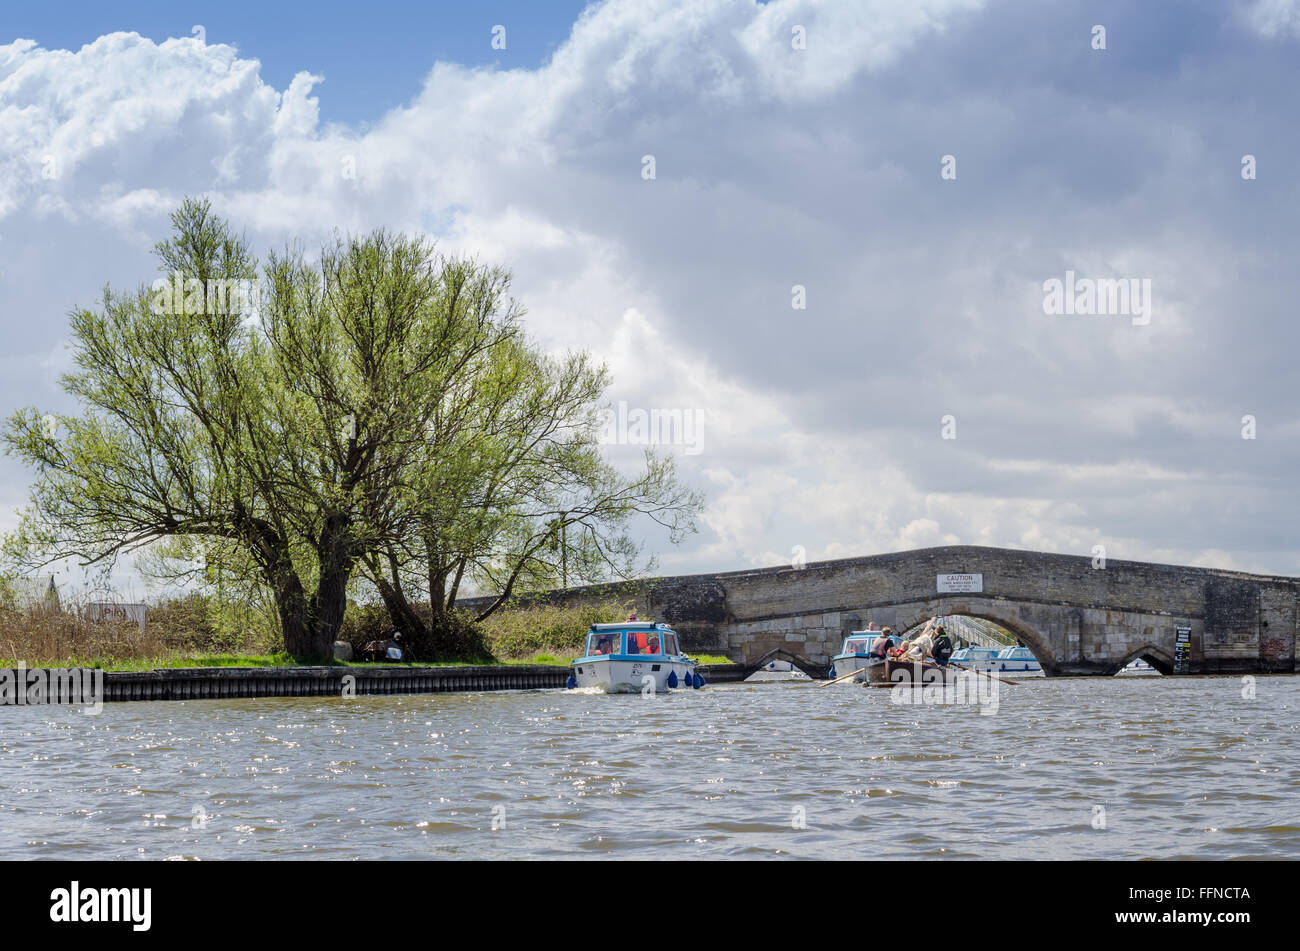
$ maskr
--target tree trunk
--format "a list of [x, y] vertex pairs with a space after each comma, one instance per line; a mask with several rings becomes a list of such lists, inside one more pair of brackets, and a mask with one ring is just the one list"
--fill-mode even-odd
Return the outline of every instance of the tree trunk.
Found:
[[409, 644], [418, 659], [426, 659], [421, 643], [426, 639], [426, 626], [422, 620], [401, 592], [387, 580], [377, 575], [376, 586], [388, 611], [391, 622]]
[[312, 657], [313, 642], [307, 615], [307, 601], [301, 585], [295, 575], [274, 585], [274, 589], [277, 611], [280, 621], [285, 651], [295, 659]]
[[342, 626], [346, 609], [346, 588], [355, 561], [350, 550], [349, 521], [345, 515], [335, 513], [328, 516], [322, 529], [318, 550], [320, 577], [313, 601], [308, 636], [308, 658], [321, 659], [333, 659], [333, 645]]

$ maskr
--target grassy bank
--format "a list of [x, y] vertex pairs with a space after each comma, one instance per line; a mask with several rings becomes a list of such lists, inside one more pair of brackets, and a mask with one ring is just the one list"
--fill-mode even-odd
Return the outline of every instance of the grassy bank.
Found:
[[[150, 604], [143, 629], [133, 621], [96, 621], [89, 603], [21, 607], [12, 602], [0, 603], [0, 667], [13, 668], [21, 661], [29, 667], [96, 667], [108, 670], [146, 670], [185, 667], [297, 667], [297, 662], [284, 652], [277, 632], [262, 613], [250, 607], [232, 606], [198, 595]], [[586, 633], [592, 624], [622, 621], [636, 605], [612, 599], [575, 606], [534, 605], [503, 608], [476, 626], [492, 657], [484, 659], [444, 657], [416, 666], [509, 665], [565, 665], [583, 653]], [[386, 639], [392, 630], [385, 611], [374, 605], [349, 605], [340, 639], [348, 642], [356, 653], [369, 641]], [[699, 657], [701, 664], [728, 664], [724, 657]]]
[[[27, 667], [76, 668], [99, 668], [108, 671], [146, 671], [160, 669], [203, 667], [242, 667], [265, 668], [301, 666], [287, 654], [263, 655], [218, 655], [143, 657], [105, 661], [101, 659], [85, 659], [70, 657], [34, 664], [30, 661], [22, 660]], [[567, 667], [573, 658], [565, 659], [546, 654], [531, 658], [499, 659], [487, 662], [454, 660], [425, 663], [395, 664], [391, 661], [378, 663], [333, 661], [329, 666], [352, 667], [393, 666], [425, 667], [490, 666], [552, 666]], [[702, 665], [726, 665], [732, 663], [728, 658], [714, 655], [698, 655], [693, 658]], [[0, 669], [15, 669], [21, 658], [0, 658]]]
[[[148, 670], [199, 667], [261, 668], [292, 667], [301, 666], [298, 661], [285, 653], [264, 655], [241, 655], [219, 654], [175, 655], [110, 659], [66, 657], [53, 661], [41, 661], [40, 667], [85, 667], [116, 671], [144, 671]], [[349, 662], [333, 660], [327, 666], [350, 667], [393, 666], [432, 667], [485, 665], [482, 661], [448, 661], [428, 663], [395, 664], [391, 661], [378, 663], [360, 662]], [[503, 666], [533, 664], [563, 666], [569, 662], [548, 657], [531, 660], [496, 660], [486, 663], [491, 666]], [[0, 669], [14, 669], [20, 658], [0, 658]], [[28, 667], [36, 666], [31, 661], [23, 660]]]

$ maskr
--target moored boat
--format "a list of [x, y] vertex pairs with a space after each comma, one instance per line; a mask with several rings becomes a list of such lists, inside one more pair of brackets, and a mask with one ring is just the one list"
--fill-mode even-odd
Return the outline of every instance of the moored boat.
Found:
[[1041, 665], [1028, 647], [1018, 646], [1001, 650], [997, 656], [998, 664], [994, 672], [1026, 674], [1043, 674]]
[[969, 669], [985, 673], [997, 672], [998, 668], [998, 651], [990, 648], [971, 645], [957, 650], [952, 655], [950, 659], [951, 663], [960, 665]]
[[660, 623], [632, 621], [618, 624], [595, 624], [588, 632], [585, 654], [572, 662], [569, 686], [599, 689], [609, 693], [663, 692], [676, 687], [699, 687], [705, 684], [696, 669], [696, 662], [681, 652], [677, 634], [670, 626]]
[[971, 645], [955, 651], [950, 659], [951, 663], [973, 670], [988, 674], [1011, 673], [1023, 675], [1043, 674], [1041, 665], [1028, 647], [1021, 646], [1004, 648], [1000, 650]]

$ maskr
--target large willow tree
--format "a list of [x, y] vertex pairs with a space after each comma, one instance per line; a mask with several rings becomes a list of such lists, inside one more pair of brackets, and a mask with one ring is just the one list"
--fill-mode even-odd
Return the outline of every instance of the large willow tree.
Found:
[[[649, 457], [645, 473], [623, 477], [599, 458], [594, 439], [595, 408], [607, 379], [583, 354], [553, 360], [525, 340], [504, 270], [437, 256], [426, 241], [380, 232], [327, 245], [313, 263], [292, 248], [272, 256], [261, 270], [243, 240], [203, 202], [188, 200], [172, 217], [174, 234], [155, 249], [169, 292], [146, 286], [125, 294], [106, 289], [100, 307], [71, 313], [74, 371], [62, 380], [84, 411], [57, 420], [32, 408], [12, 415], [3, 436], [8, 448], [37, 469], [30, 503], [5, 547], [10, 563], [29, 568], [72, 557], [84, 565], [110, 566], [125, 553], [151, 550], [200, 558], [200, 575], [255, 585], [273, 601], [287, 651], [303, 659], [329, 656], [358, 570], [377, 587], [395, 620], [429, 656], [437, 653], [439, 628], [463, 578], [472, 578], [502, 596], [554, 576], [556, 538], [564, 538], [561, 577], [571, 561], [578, 577], [626, 573], [636, 550], [622, 530], [629, 516], [644, 512], [679, 533], [689, 529], [700, 500], [677, 484], [670, 461]], [[414, 577], [433, 608], [432, 624], [418, 622], [408, 594]], [[223, 294], [222, 290], [252, 286], [257, 294]]]
[[[700, 499], [678, 483], [672, 458], [647, 452], [643, 469], [626, 475], [601, 457], [598, 403], [608, 382], [606, 371], [581, 353], [552, 358], [516, 338], [485, 354], [477, 371], [460, 380], [436, 415], [432, 431], [410, 460], [410, 482], [394, 498], [395, 515], [381, 541], [364, 556], [365, 573], [379, 591], [396, 626], [426, 655], [435, 656], [452, 650], [440, 635], [449, 629], [449, 615], [467, 583], [494, 596], [476, 617], [483, 619], [515, 595], [575, 583], [630, 577], [652, 564], [639, 562], [640, 548], [628, 532], [637, 518], [660, 524], [674, 542], [691, 530]], [[414, 601], [429, 603], [428, 620], [414, 607]]]

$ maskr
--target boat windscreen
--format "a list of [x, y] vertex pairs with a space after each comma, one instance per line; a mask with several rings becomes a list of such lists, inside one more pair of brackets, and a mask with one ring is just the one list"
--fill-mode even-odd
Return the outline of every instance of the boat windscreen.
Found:
[[659, 631], [627, 631], [626, 636], [626, 654], [650, 654], [657, 655], [662, 653], [661, 638]]
[[849, 654], [860, 654], [864, 655], [868, 653], [868, 639], [864, 638], [858, 639], [847, 639], [844, 653]]
[[593, 632], [589, 634], [586, 654], [589, 656], [596, 656], [610, 654], [621, 653], [622, 632], [614, 631], [607, 631], [603, 632]]

